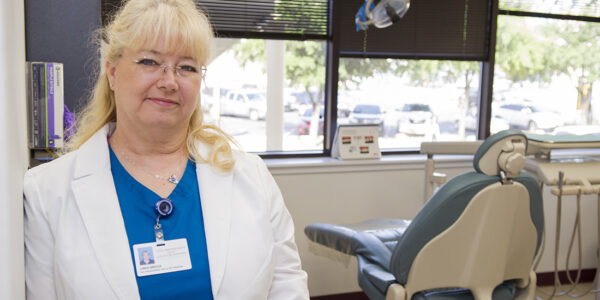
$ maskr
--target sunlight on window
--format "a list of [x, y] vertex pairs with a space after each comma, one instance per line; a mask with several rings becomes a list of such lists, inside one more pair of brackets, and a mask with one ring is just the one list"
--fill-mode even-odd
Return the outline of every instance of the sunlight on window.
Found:
[[[204, 87], [201, 92], [205, 122], [217, 125], [237, 140], [245, 151], [257, 152], [282, 151], [323, 150], [323, 101], [325, 77], [325, 43], [312, 41], [274, 41], [282, 44], [284, 60], [284, 78], [279, 80], [267, 80], [267, 59], [272, 56], [267, 54], [266, 40], [231, 39], [219, 38], [213, 51], [214, 55], [209, 65]], [[283, 92], [280, 98], [268, 100], [267, 90], [270, 85], [279, 85]], [[267, 126], [282, 126], [281, 134], [269, 136]], [[279, 108], [280, 113], [268, 115], [268, 110]], [[313, 115], [312, 111], [322, 111]]]
[[537, 133], [564, 134], [600, 134], [600, 98], [593, 93], [594, 87], [598, 85], [600, 77], [600, 42], [597, 38], [600, 34], [600, 24], [596, 23], [528, 17], [499, 16], [493, 103], [492, 104], [492, 128], [500, 122], [507, 123], [509, 127]]
[[340, 80], [338, 90], [338, 111], [343, 112], [338, 119], [339, 124], [370, 123], [380, 125], [380, 148], [387, 149], [419, 148], [422, 141], [476, 140], [479, 98], [480, 63], [475, 62], [416, 60], [370, 59], [343, 58], [340, 62]]

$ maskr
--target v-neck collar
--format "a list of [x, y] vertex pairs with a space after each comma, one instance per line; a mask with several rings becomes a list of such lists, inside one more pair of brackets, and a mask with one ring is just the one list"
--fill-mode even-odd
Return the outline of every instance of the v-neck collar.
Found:
[[[114, 171], [121, 173], [123, 178], [126, 182], [115, 183], [118, 184], [124, 184], [128, 185], [131, 184], [135, 188], [141, 189], [144, 194], [148, 194], [155, 198], [161, 199], [162, 197], [152, 190], [140, 182], [127, 171], [118, 158], [109, 143], [109, 149], [111, 160], [111, 168], [115, 168]], [[190, 180], [188, 177], [192, 176], [195, 177], [191, 172], [196, 172], [194, 164], [189, 158], [186, 163], [186, 166], [182, 175], [175, 187], [166, 198], [170, 199], [177, 195], [185, 194], [186, 189], [184, 187]]]

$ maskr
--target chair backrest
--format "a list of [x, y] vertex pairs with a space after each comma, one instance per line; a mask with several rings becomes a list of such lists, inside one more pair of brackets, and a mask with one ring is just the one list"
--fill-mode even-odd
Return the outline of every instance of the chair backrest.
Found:
[[409, 226], [395, 248], [391, 258], [390, 269], [399, 283], [405, 286], [408, 299], [416, 292], [438, 288], [469, 288], [477, 299], [490, 299], [493, 289], [506, 280], [519, 279], [527, 282], [533, 261], [540, 244], [543, 227], [543, 212], [541, 192], [538, 182], [532, 176], [521, 170], [524, 166], [527, 140], [521, 132], [514, 130], [506, 130], [491, 136], [481, 145], [474, 157], [474, 171], [457, 176], [444, 185], [426, 204]]

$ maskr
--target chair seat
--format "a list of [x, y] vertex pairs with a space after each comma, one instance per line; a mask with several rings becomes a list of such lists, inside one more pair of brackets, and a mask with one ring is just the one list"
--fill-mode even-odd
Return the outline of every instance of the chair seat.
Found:
[[[386, 247], [390, 251], [394, 248], [398, 240], [402, 235], [410, 223], [410, 220], [392, 219], [375, 219], [366, 221], [361, 223], [342, 225], [319, 223], [315, 223], [307, 225], [304, 230], [307, 237], [313, 241], [346, 254], [355, 255], [364, 251], [370, 251], [371, 243], [375, 243]], [[376, 237], [377, 243], [371, 238]]]
[[358, 263], [358, 283], [371, 300], [397, 299], [424, 300], [485, 300], [534, 299], [535, 273], [531, 270], [533, 259], [540, 246], [543, 229], [543, 208], [540, 188], [535, 178], [523, 171], [527, 140], [520, 131], [506, 130], [489, 137], [478, 149], [474, 156], [473, 166], [475, 170], [454, 177], [439, 189], [412, 220], [384, 219], [370, 220], [359, 224], [341, 225], [316, 223], [307, 226], [304, 231], [310, 240], [343, 253], [356, 256]]
[[[370, 296], [379, 295], [384, 298], [387, 288], [397, 280], [389, 269], [392, 250], [396, 247], [398, 241], [411, 222], [407, 220], [395, 219], [373, 219], [361, 223], [341, 225], [319, 223], [309, 224], [305, 229], [305, 234], [310, 240], [343, 253], [357, 256], [359, 267], [359, 284]], [[475, 300], [472, 294], [468, 289], [446, 288], [416, 293], [411, 300]], [[495, 288], [492, 300], [508, 300], [514, 298], [516, 286], [514, 282], [508, 281]]]
[[310, 224], [304, 230], [306, 235], [310, 240], [343, 253], [357, 256], [359, 267], [358, 284], [370, 295], [383, 296], [390, 285], [396, 281], [394, 276], [389, 269], [392, 252], [401, 236], [410, 224], [410, 220], [392, 219], [375, 219], [356, 224], [340, 225], [318, 223]]

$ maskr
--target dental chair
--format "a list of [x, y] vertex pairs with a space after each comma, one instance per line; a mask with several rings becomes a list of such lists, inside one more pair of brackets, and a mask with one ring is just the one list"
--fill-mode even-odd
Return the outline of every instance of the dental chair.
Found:
[[538, 182], [530, 175], [520, 170], [524, 167], [527, 139], [520, 131], [506, 130], [493, 135], [484, 141], [475, 154], [473, 164], [475, 171], [456, 176], [440, 188], [428, 201], [412, 221], [393, 219], [376, 219], [353, 225], [309, 224], [305, 229], [305, 233], [310, 240], [346, 254], [355, 255], [358, 261], [358, 283], [370, 299], [427, 300], [468, 299], [485, 300], [534, 299], [536, 276], [532, 269], [533, 262], [540, 245], [543, 228], [543, 211], [541, 191]]

